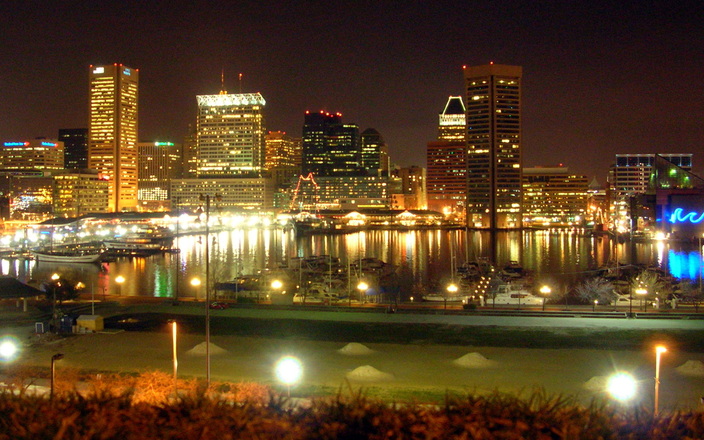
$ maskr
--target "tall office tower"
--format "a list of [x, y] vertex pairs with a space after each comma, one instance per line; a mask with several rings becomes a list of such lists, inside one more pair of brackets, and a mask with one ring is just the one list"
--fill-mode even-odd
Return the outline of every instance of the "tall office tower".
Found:
[[466, 127], [465, 120], [464, 105], [459, 97], [450, 96], [443, 110], [439, 115], [438, 124], [438, 139], [427, 144], [426, 158], [427, 164], [427, 204], [429, 209], [442, 212], [448, 215], [452, 214], [460, 217], [464, 215], [464, 204], [467, 198], [466, 159], [466, 146], [464, 140]]
[[170, 142], [160, 142], [144, 142], [138, 143], [138, 191], [139, 209], [143, 211], [157, 211], [170, 208], [168, 201], [170, 197], [169, 189], [171, 180], [181, 178], [183, 165], [182, 160], [181, 145]]
[[229, 94], [223, 89], [219, 95], [197, 95], [198, 110], [197, 123], [198, 177], [257, 177], [263, 172], [265, 157], [265, 133], [264, 108], [266, 102], [260, 93]]
[[387, 145], [379, 132], [375, 128], [370, 128], [361, 133], [361, 156], [362, 166], [368, 175], [375, 176], [388, 176], [389, 166], [389, 158]]
[[466, 90], [466, 99], [467, 191], [466, 207], [467, 211], [467, 225], [471, 227], [495, 229], [509, 229], [522, 227], [521, 84], [522, 70], [520, 66], [490, 64], [481, 66], [464, 67], [464, 74]]
[[64, 143], [64, 167], [67, 169], [88, 169], [88, 129], [82, 128], [76, 129], [59, 129], [58, 134], [58, 140]]
[[438, 136], [438, 141], [459, 141], [464, 142], [466, 133], [466, 109], [461, 96], [450, 96], [445, 107], [439, 117]]
[[90, 66], [89, 89], [90, 102], [89, 119], [88, 168], [96, 170], [109, 180], [109, 208], [110, 212], [133, 211], [137, 206], [137, 165], [138, 109], [138, 94], [139, 74], [138, 70], [119, 64], [100, 66]]
[[322, 111], [318, 113], [305, 112], [303, 134], [302, 172], [306, 175], [310, 173], [319, 176], [356, 176], [364, 174], [361, 164], [361, 146], [359, 128], [356, 124], [343, 124], [341, 113], [331, 114]]
[[285, 132], [279, 131], [269, 131], [265, 137], [266, 152], [265, 155], [265, 169], [270, 170], [275, 168], [292, 167], [296, 167], [294, 154], [294, 146], [290, 138]]
[[4, 142], [0, 152], [0, 168], [16, 170], [58, 170], [64, 168], [64, 144], [60, 142], [41, 138], [28, 141], [16, 141]]
[[295, 166], [300, 169], [302, 165], [302, 158], [303, 142], [302, 137], [291, 137], [290, 140], [292, 146], [293, 152], [292, 160]]
[[568, 168], [563, 166], [555, 167], [532, 167], [523, 169], [523, 222], [527, 225], [542, 227], [557, 226], [583, 226], [587, 220], [587, 207], [590, 196], [588, 176], [570, 174]]
[[78, 217], [87, 213], [103, 213], [108, 212], [109, 183], [105, 180], [95, 170], [77, 169], [67, 169], [53, 173], [53, 214], [57, 217]]
[[426, 185], [427, 181], [426, 169], [416, 166], [412, 166], [407, 168], [402, 168], [395, 170], [394, 175], [398, 176], [401, 180], [401, 193], [404, 199], [402, 209], [422, 210], [427, 209], [427, 199], [426, 195], [427, 189]]
[[197, 175], [197, 162], [198, 158], [197, 151], [197, 132], [194, 125], [189, 124], [188, 132], [184, 138], [184, 141], [182, 151], [182, 162], [183, 160], [182, 174], [181, 178], [195, 178]]

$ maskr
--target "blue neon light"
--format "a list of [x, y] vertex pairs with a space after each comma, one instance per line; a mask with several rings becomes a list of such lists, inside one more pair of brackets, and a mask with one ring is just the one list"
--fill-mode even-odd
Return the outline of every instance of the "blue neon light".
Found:
[[12, 146], [23, 146], [26, 144], [23, 142], [5, 142], [4, 145], [5, 146], [11, 147]]
[[688, 213], [683, 215], [684, 211], [682, 208], [678, 208], [669, 216], [669, 222], [674, 224], [678, 222], [682, 223], [688, 221], [692, 223], [697, 224], [704, 221], [704, 211], [700, 214], [696, 212], [692, 211]]
[[123, 71], [123, 74], [129, 76], [131, 76], [131, 72], [130, 69], [125, 68]]
[[47, 142], [41, 142], [42, 147], [43, 146], [47, 146], [56, 147], [56, 144], [55, 143]]

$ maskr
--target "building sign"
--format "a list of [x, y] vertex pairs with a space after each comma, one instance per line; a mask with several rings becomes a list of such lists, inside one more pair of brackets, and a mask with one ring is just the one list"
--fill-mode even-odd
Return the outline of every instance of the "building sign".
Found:
[[673, 224], [679, 223], [683, 223], [690, 222], [688, 223], [698, 224], [704, 221], [704, 212], [686, 211], [681, 208], [676, 208], [669, 218], [669, 222]]

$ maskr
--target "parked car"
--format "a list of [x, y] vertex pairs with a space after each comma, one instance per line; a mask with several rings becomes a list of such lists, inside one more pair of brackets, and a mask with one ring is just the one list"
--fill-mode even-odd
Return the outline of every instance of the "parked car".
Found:
[[214, 309], [221, 310], [229, 308], [227, 303], [217, 302], [212, 302], [209, 306], [210, 309]]

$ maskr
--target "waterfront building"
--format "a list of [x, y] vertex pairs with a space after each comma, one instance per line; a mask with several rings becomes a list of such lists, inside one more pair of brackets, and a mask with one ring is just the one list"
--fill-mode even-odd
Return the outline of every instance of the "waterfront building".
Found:
[[171, 198], [177, 202], [173, 205], [180, 209], [187, 209], [194, 210], [204, 205], [202, 196], [209, 195], [211, 199], [211, 208], [226, 211], [259, 210], [268, 210], [273, 209], [274, 191], [274, 184], [272, 179], [268, 178], [198, 178], [194, 179], [171, 179]]
[[305, 179], [302, 175], [293, 187], [291, 194], [290, 209], [302, 211], [306, 210], [333, 209], [384, 208], [388, 208], [392, 200], [392, 194], [400, 192], [400, 178], [390, 179], [388, 177], [370, 176], [310, 176]]
[[203, 178], [259, 177], [264, 168], [265, 160], [265, 131], [264, 108], [266, 102], [260, 93], [229, 94], [224, 89], [218, 95], [198, 95], [197, 134], [197, 153], [198, 157], [197, 176]]
[[29, 170], [1, 170], [2, 182], [2, 192], [7, 205], [6, 218], [27, 221], [42, 221], [52, 217], [53, 213], [53, 179], [47, 171]]
[[587, 176], [570, 174], [568, 168], [563, 166], [555, 167], [535, 167], [523, 169], [523, 224], [527, 227], [578, 226], [586, 224], [586, 218], [589, 196], [589, 181]]
[[138, 181], [137, 172], [138, 99], [139, 71], [120, 64], [99, 66], [90, 66], [89, 83], [89, 121], [88, 168], [96, 170], [108, 179], [110, 196], [109, 209], [115, 212], [136, 210]]
[[146, 211], [157, 211], [170, 209], [170, 196], [169, 192], [171, 179], [181, 177], [183, 164], [182, 159], [181, 145], [170, 142], [158, 142], [138, 142], [138, 188], [139, 210]]
[[438, 135], [437, 140], [427, 144], [426, 156], [427, 166], [427, 205], [429, 209], [442, 212], [447, 216], [464, 216], [464, 206], [467, 196], [467, 171], [465, 133], [466, 129], [465, 116], [465, 107], [460, 97], [450, 96], [438, 119]]
[[109, 213], [109, 181], [94, 170], [75, 169], [58, 171], [53, 173], [53, 213], [55, 217], [78, 217], [85, 214], [94, 213]]
[[521, 90], [522, 70], [520, 66], [492, 64], [478, 66], [464, 66], [464, 73], [466, 96], [467, 196], [466, 200], [467, 222], [468, 227], [487, 229], [509, 229], [522, 227], [522, 175]]
[[72, 129], [59, 129], [58, 134], [58, 140], [64, 144], [64, 168], [69, 169], [84, 169], [88, 168], [88, 128], [74, 128]]
[[361, 133], [361, 165], [367, 175], [374, 176], [389, 176], [389, 158], [387, 145], [380, 133], [375, 128], [368, 128]]
[[611, 222], [618, 230], [625, 231], [639, 227], [632, 223], [636, 221], [633, 214], [631, 205], [633, 198], [646, 193], [651, 182], [655, 163], [657, 157], [663, 159], [681, 169], [688, 172], [692, 171], [692, 154], [617, 154], [615, 162], [610, 168], [608, 183], [611, 196]]
[[397, 169], [392, 174], [400, 179], [401, 189], [399, 194], [394, 194], [394, 200], [392, 203], [392, 209], [422, 210], [427, 209], [426, 184], [426, 171], [423, 167], [412, 166]]
[[359, 128], [356, 124], [343, 124], [341, 113], [332, 114], [321, 111], [317, 113], [306, 112], [304, 117], [302, 163], [302, 174], [307, 175], [312, 172], [315, 176], [357, 176], [365, 174], [361, 165], [361, 143]]
[[3, 143], [0, 152], [0, 169], [13, 170], [56, 170], [64, 168], [64, 143], [59, 141], [39, 138], [38, 139], [23, 141], [8, 141]]

